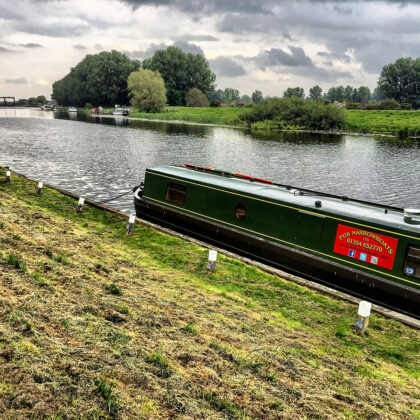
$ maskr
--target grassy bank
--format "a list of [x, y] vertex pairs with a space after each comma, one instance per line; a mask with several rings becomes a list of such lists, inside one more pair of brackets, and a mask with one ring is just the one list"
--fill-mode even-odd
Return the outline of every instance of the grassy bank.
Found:
[[233, 125], [244, 126], [243, 122], [239, 120], [238, 115], [244, 111], [243, 109], [237, 108], [205, 107], [207, 108], [177, 107], [168, 107], [163, 113], [148, 113], [134, 112], [130, 114], [130, 117], [163, 120], [175, 120], [198, 123], [225, 125]]
[[263, 419], [294, 418], [420, 418], [418, 403], [420, 396], [420, 332], [378, 315], [372, 314], [368, 337], [354, 336], [355, 306], [329, 298], [226, 257], [220, 256], [217, 271], [212, 274], [205, 269], [208, 250], [137, 224], [131, 237], [124, 236], [126, 219], [85, 205], [82, 214], [75, 213], [76, 201], [48, 188], [38, 197], [34, 183], [13, 175], [11, 183], [0, 182], [0, 418], [162, 418]]
[[347, 110], [346, 113], [345, 130], [370, 133], [375, 132], [389, 132], [397, 134], [420, 135], [420, 111], [383, 110]]
[[[343, 130], [348, 131], [362, 133], [389, 133], [397, 135], [408, 135], [415, 136], [420, 135], [420, 111], [382, 110], [345, 110], [346, 118]], [[239, 119], [239, 115], [247, 111], [246, 109], [236, 108], [225, 108], [213, 107], [203, 108], [181, 107], [167, 107], [164, 112], [158, 113], [150, 113], [132, 112], [129, 117], [145, 119], [169, 121], [181, 121], [197, 123], [221, 125], [227, 125], [245, 127], [247, 124]], [[285, 130], [304, 130], [304, 127], [296, 127], [277, 121], [268, 120], [255, 124], [255, 127], [259, 129], [263, 128], [268, 130], [282, 128]], [[106, 108], [103, 112], [112, 114], [112, 108]]]

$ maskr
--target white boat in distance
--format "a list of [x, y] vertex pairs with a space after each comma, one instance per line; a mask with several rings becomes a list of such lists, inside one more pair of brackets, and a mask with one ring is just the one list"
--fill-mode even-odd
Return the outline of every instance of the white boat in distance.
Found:
[[75, 107], [69, 107], [68, 110], [69, 113], [77, 112], [77, 108]]
[[119, 108], [115, 108], [113, 112], [113, 115], [118, 115], [127, 116], [129, 114], [130, 110], [130, 109]]

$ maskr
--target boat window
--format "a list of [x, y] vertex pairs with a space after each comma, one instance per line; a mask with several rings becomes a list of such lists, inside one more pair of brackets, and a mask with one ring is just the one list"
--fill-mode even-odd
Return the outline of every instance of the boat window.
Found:
[[247, 210], [244, 204], [240, 203], [242, 204], [238, 204], [235, 209], [235, 215], [237, 219], [241, 220], [245, 218], [247, 214]]
[[420, 279], [420, 247], [410, 245], [408, 248], [405, 260], [404, 267], [404, 274]]
[[166, 196], [166, 200], [174, 202], [178, 204], [184, 204], [186, 196], [186, 186], [177, 183], [169, 182], [167, 186]]

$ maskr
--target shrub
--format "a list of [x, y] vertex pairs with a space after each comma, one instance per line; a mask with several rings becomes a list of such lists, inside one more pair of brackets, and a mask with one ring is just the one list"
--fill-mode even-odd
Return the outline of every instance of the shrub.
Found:
[[400, 109], [403, 110], [412, 110], [412, 107], [410, 103], [401, 103], [400, 105]]
[[359, 109], [360, 105], [359, 103], [353, 102], [347, 102], [346, 107], [346, 109], [350, 110], [353, 109]]
[[305, 129], [328, 130], [335, 128], [342, 128], [345, 121], [345, 114], [343, 110], [333, 105], [318, 101], [305, 100], [300, 98], [292, 97], [290, 98], [271, 98], [262, 102], [240, 115], [240, 119], [246, 122], [250, 126], [254, 123], [267, 120], [276, 120], [277, 124], [281, 122], [286, 126], [300, 127]]
[[381, 101], [378, 107], [378, 109], [385, 110], [391, 110], [400, 109], [400, 104], [394, 99], [386, 99], [382, 101]]
[[216, 99], [212, 99], [210, 102], [210, 106], [213, 107], [220, 107], [221, 105], [221, 101]]
[[87, 110], [91, 110], [93, 107], [94, 106], [90, 103], [88, 101], [85, 105], [85, 109]]
[[111, 294], [116, 295], [122, 295], [122, 291], [121, 290], [118, 286], [113, 283], [109, 284], [105, 284], [103, 288]]
[[379, 104], [374, 103], [376, 104], [371, 103], [373, 104], [367, 104], [366, 106], [366, 110], [378, 110], [379, 108]]
[[208, 99], [207, 98], [201, 90], [197, 88], [193, 88], [188, 91], [188, 92], [186, 96], [186, 106], [189, 107], [208, 107], [209, 103]]

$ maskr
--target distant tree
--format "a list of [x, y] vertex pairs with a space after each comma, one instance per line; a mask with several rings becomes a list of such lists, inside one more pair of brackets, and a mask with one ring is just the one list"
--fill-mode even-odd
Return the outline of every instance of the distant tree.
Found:
[[152, 57], [144, 61], [142, 65], [144, 69], [149, 69], [155, 71], [159, 71], [164, 81], [167, 92], [168, 103], [171, 105], [185, 105], [186, 101], [186, 96], [189, 90], [194, 87], [201, 90], [206, 96], [214, 90], [215, 75], [211, 72], [207, 60], [200, 54], [185, 53], [181, 49], [171, 46], [166, 49], [156, 51]]
[[370, 98], [371, 98], [371, 92], [369, 88], [365, 86], [360, 86], [358, 90], [358, 96], [359, 102], [364, 103], [368, 103]]
[[159, 72], [146, 69], [140, 69], [129, 74], [127, 83], [130, 94], [132, 106], [143, 112], [158, 112], [162, 110], [166, 103], [166, 90], [164, 82]]
[[414, 109], [420, 108], [420, 58], [414, 59], [410, 57], [405, 58], [399, 58], [394, 63], [384, 66], [381, 72], [378, 82], [378, 88], [383, 98], [390, 98], [394, 99], [398, 102], [410, 103]]
[[222, 103], [224, 99], [224, 91], [221, 89], [211, 91], [208, 95], [208, 99], [212, 102], [214, 101], [217, 102]]
[[45, 96], [43, 95], [41, 95], [37, 97], [36, 100], [39, 103], [37, 104], [41, 104], [43, 105], [47, 103], [47, 100]]
[[223, 92], [223, 102], [229, 104], [239, 101], [240, 97], [239, 90], [232, 88], [225, 88]]
[[316, 100], [322, 97], [322, 90], [320, 86], [316, 85], [309, 89], [309, 98], [313, 100]]
[[188, 91], [186, 98], [186, 106], [189, 107], [207, 107], [209, 106], [209, 102], [207, 98], [203, 93], [202, 91], [196, 88], [193, 88]]
[[339, 86], [337, 87], [333, 87], [329, 89], [326, 95], [326, 99], [331, 102], [340, 101], [344, 100], [345, 98], [345, 89], [343, 86]]
[[253, 103], [253, 102], [250, 96], [248, 95], [242, 95], [240, 98], [240, 102], [244, 104], [244, 105], [248, 105], [252, 103]]
[[53, 84], [53, 90], [52, 97], [61, 105], [66, 105], [83, 106], [88, 102], [98, 105], [107, 105], [124, 104], [128, 103], [128, 98], [127, 79], [130, 73], [138, 69], [140, 66], [139, 60], [132, 60], [122, 53], [115, 51], [110, 52], [103, 52], [93, 55], [88, 55], [80, 62], [63, 78]]
[[28, 97], [28, 105], [31, 107], [35, 107], [39, 106], [39, 104], [37, 100], [38, 99], [34, 97], [30, 97], [29, 99]]
[[253, 92], [251, 96], [253, 103], [258, 104], [263, 101], [263, 95], [261, 91], [257, 90]]
[[283, 98], [294, 97], [300, 98], [304, 98], [305, 96], [304, 89], [300, 87], [296, 87], [292, 88], [290, 87], [285, 91], [283, 93]]
[[352, 86], [348, 85], [344, 88], [344, 99], [347, 101], [353, 101], [354, 89]]
[[372, 95], [372, 100], [376, 102], [378, 102], [384, 99], [381, 91], [376, 87], [373, 92]]

